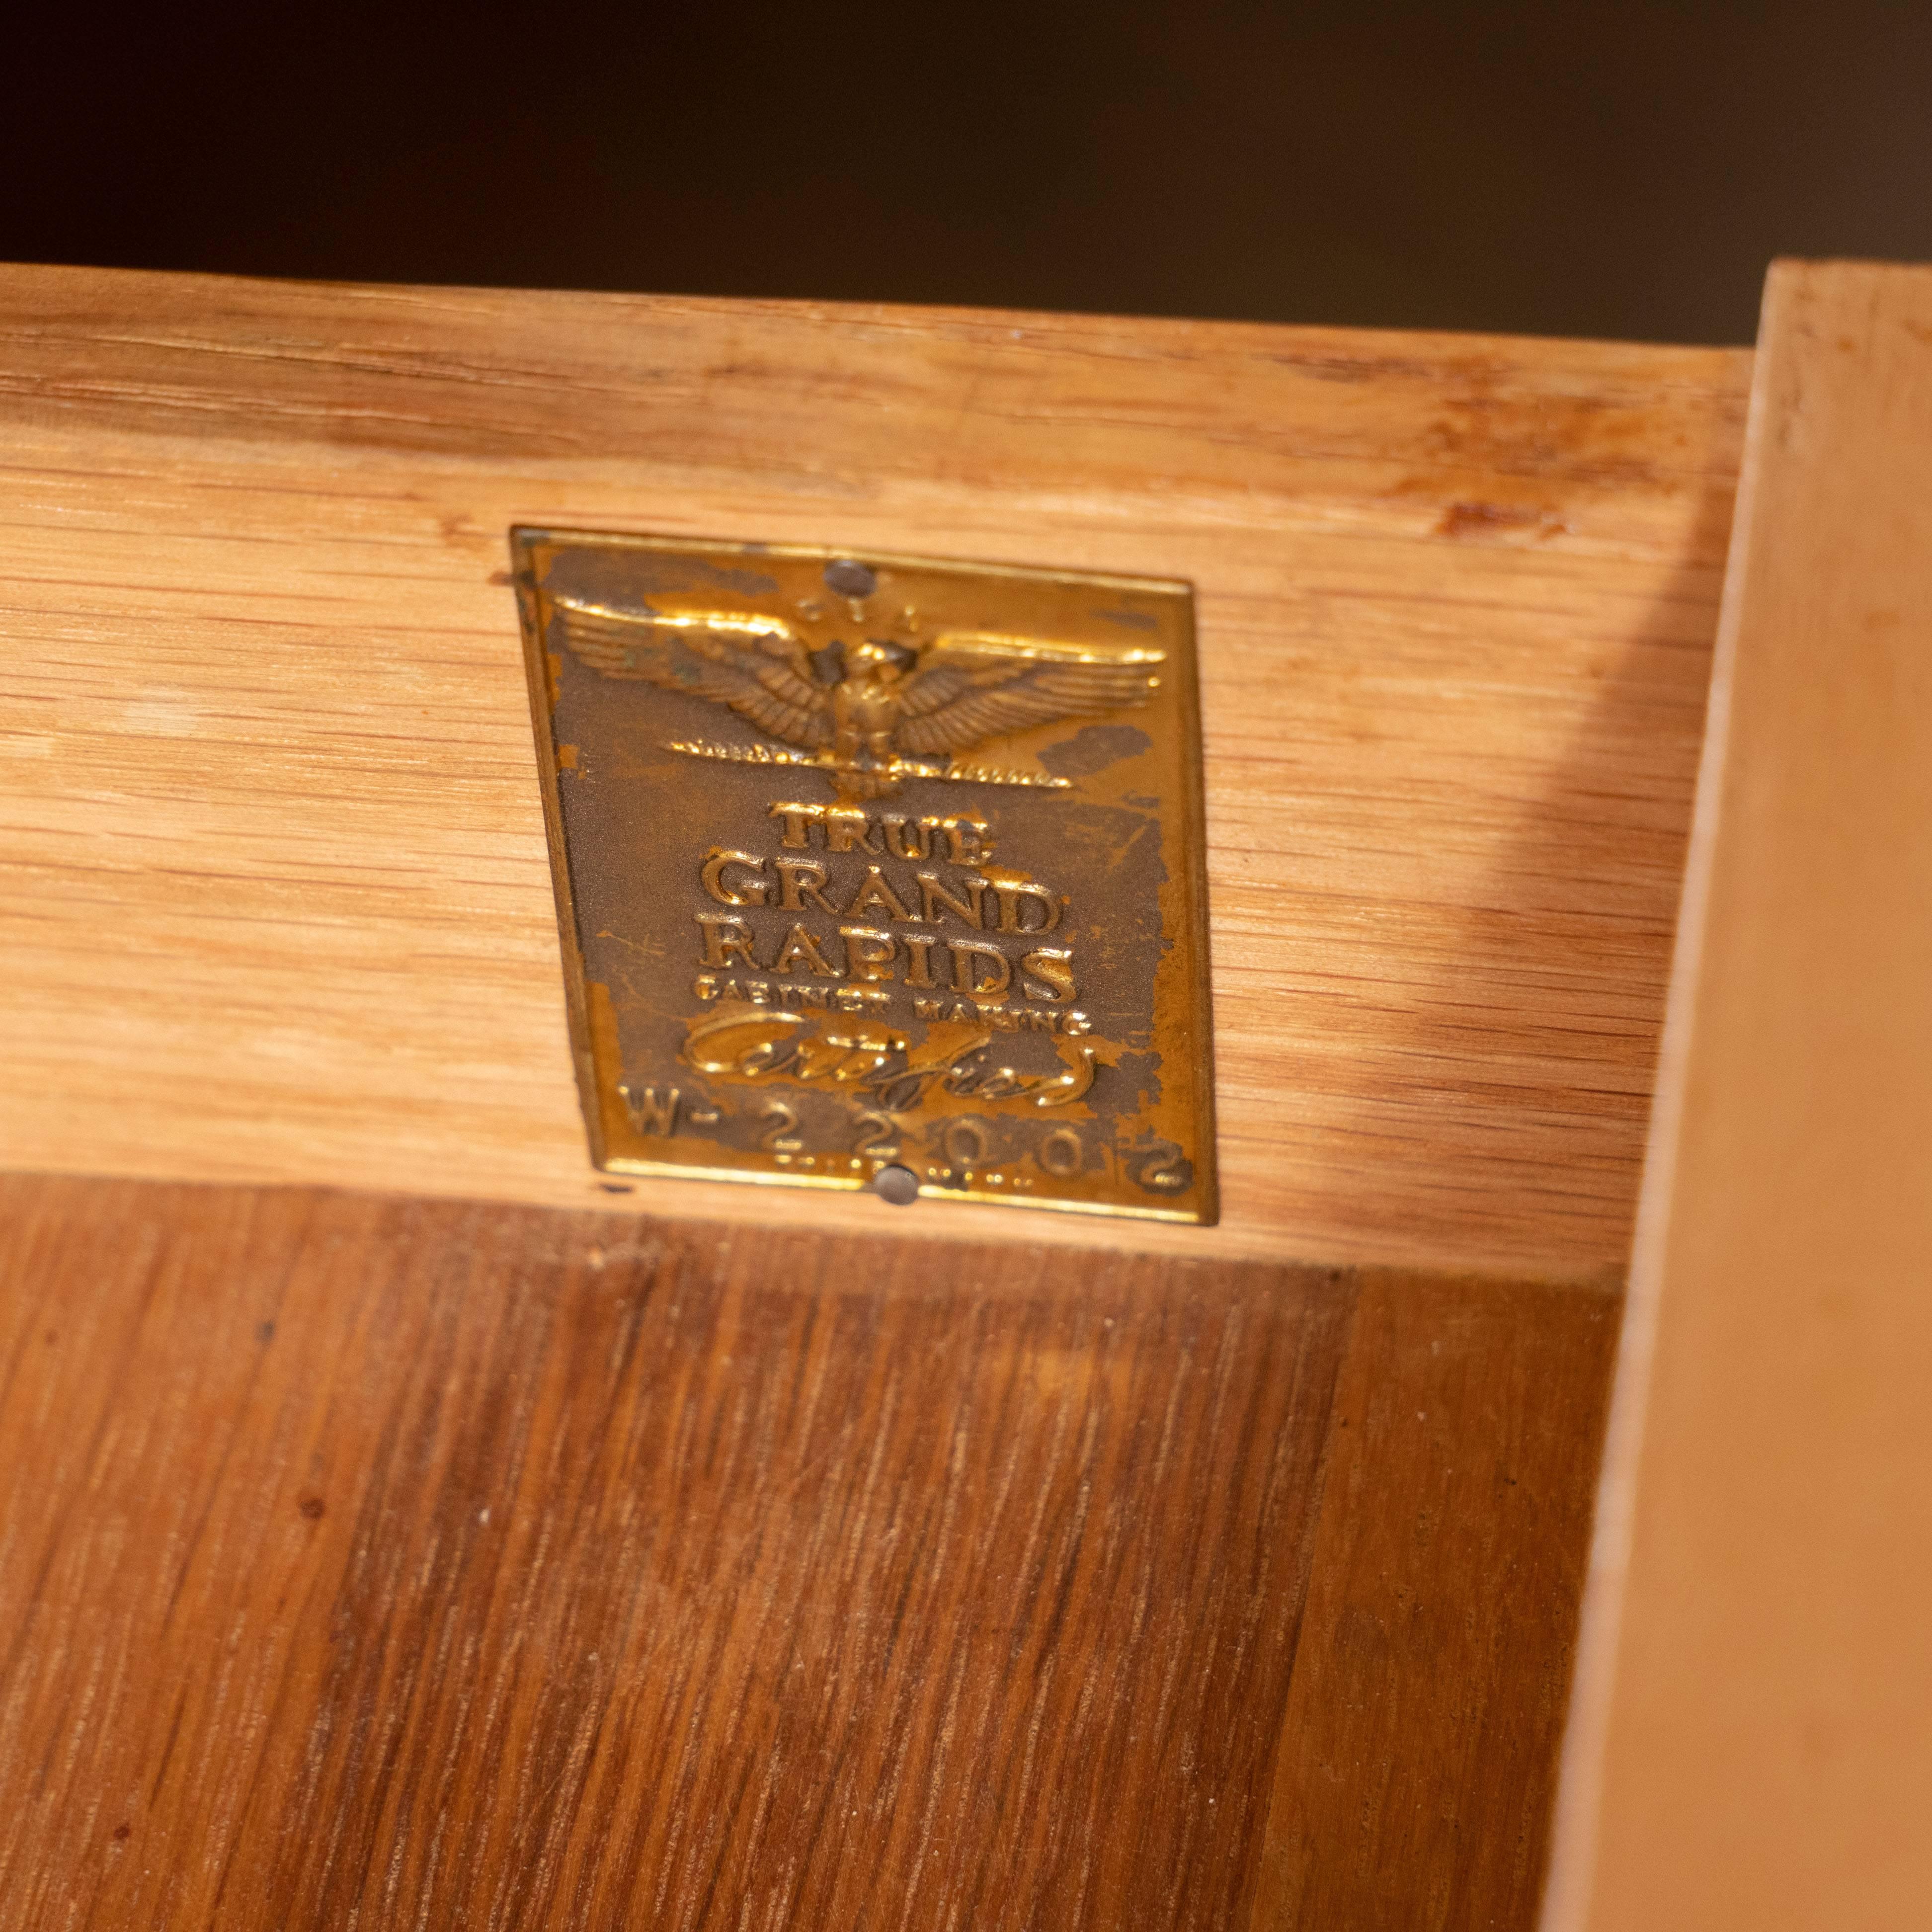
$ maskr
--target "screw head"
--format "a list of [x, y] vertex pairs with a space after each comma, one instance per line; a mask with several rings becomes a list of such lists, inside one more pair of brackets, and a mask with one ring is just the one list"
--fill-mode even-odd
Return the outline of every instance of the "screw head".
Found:
[[872, 1187], [882, 1199], [895, 1206], [908, 1205], [917, 1198], [920, 1184], [917, 1175], [910, 1169], [902, 1165], [891, 1165], [881, 1168], [873, 1178]]
[[871, 597], [876, 588], [876, 576], [871, 568], [853, 560], [840, 558], [827, 565], [822, 573], [825, 584], [833, 592], [848, 599], [862, 600]]

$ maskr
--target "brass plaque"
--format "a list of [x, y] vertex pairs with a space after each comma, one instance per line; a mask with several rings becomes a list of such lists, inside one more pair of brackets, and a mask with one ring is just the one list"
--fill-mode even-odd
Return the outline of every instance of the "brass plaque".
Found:
[[520, 529], [512, 533], [580, 1084], [593, 1160], [606, 1171], [849, 1188], [1208, 1223], [1216, 1214], [1199, 742], [1190, 587], [1171, 580], [1063, 574], [798, 548]]

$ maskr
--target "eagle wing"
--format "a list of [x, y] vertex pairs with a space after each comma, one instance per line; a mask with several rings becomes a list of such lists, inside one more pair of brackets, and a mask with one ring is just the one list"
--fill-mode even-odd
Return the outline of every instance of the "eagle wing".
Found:
[[655, 611], [621, 610], [559, 596], [550, 600], [566, 640], [580, 662], [609, 677], [640, 680], [727, 706], [775, 738], [808, 750], [828, 745], [834, 735], [829, 692], [813, 680], [804, 640], [781, 618], [707, 610]]
[[899, 685], [900, 715], [895, 741], [905, 751], [928, 753], [959, 752], [990, 738], [1060, 719], [1136, 706], [1147, 702], [1160, 684], [1156, 669], [1166, 658], [1160, 650], [1137, 650], [1106, 653], [1071, 644], [983, 632], [944, 633], [924, 654], [920, 668]]

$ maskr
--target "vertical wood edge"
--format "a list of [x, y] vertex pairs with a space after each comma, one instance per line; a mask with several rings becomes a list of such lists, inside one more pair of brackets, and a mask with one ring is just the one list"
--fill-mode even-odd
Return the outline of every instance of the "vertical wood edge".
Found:
[[1773, 262], [1764, 287], [1737, 497], [1714, 651], [1706, 724], [1633, 1238], [1633, 1245], [1595, 1503], [1570, 1706], [1561, 1754], [1540, 1932], [1582, 1932], [1594, 1866], [1597, 1820], [1663, 1275], [1690, 1049], [1730, 736], [1731, 704], [1778, 336], [1790, 265]]
[[1932, 1679], [1923, 1645], [1932, 1513], [1924, 1394], [1932, 1343], [1924, 1290], [1932, 1231], [1925, 1150], [1932, 1143], [1932, 1029], [1924, 998], [1932, 694], [1932, 268], [1850, 262], [1783, 262], [1768, 276], [1738, 501], [1633, 1256], [1630, 1297], [1593, 1543], [1582, 1658], [1571, 1703], [1542, 1932], [1923, 1924], [1932, 1876], [1923, 1826], [1932, 1778]]

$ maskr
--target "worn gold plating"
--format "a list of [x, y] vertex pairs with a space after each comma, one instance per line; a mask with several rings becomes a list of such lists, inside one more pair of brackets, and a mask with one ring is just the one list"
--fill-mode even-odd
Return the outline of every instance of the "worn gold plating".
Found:
[[593, 1160], [606, 1170], [856, 1189], [880, 1175], [926, 1195], [1204, 1222], [1216, 1218], [1202, 808], [1190, 589], [1169, 580], [1063, 574], [808, 548], [521, 529], [512, 533], [562, 939], [573, 1042]]

